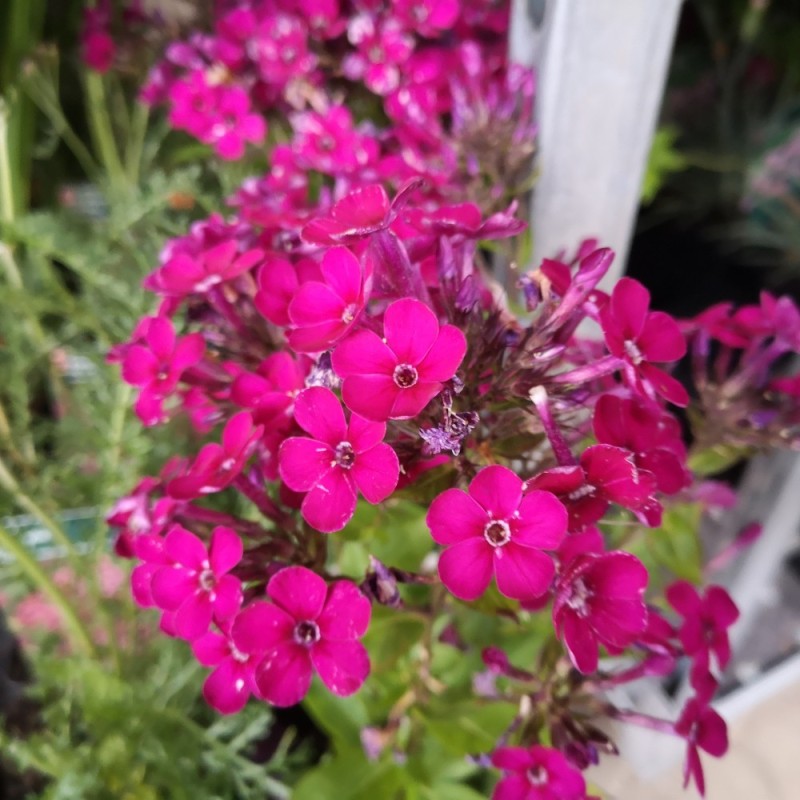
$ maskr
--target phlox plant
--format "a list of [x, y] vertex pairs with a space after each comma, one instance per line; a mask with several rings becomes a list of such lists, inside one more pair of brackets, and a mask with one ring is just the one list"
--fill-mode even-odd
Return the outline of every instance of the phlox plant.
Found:
[[[204, 697], [221, 714], [239, 713], [248, 702], [304, 706], [333, 742], [335, 754], [300, 782], [296, 797], [325, 797], [352, 777], [351, 796], [478, 797], [577, 800], [594, 796], [583, 771], [617, 750], [607, 729], [610, 721], [644, 725], [686, 741], [686, 778], [704, 792], [701, 752], [717, 758], [727, 751], [726, 725], [710, 705], [731, 655], [727, 635], [739, 612], [722, 586], [699, 589], [701, 564], [666, 563], [651, 544], [672, 536], [695, 537], [699, 516], [729, 496], [704, 480], [717, 445], [734, 443], [738, 457], [760, 447], [799, 446], [797, 377], [778, 374], [788, 354], [800, 352], [800, 312], [789, 299], [764, 294], [759, 304], [736, 310], [724, 304], [683, 322], [652, 308], [648, 289], [629, 277], [599, 289], [615, 254], [590, 240], [576, 252], [530, 265], [518, 201], [519, 172], [533, 151], [532, 76], [504, 61], [508, 5], [486, 2], [286, 3], [218, 2], [211, 30], [171, 44], [143, 90], [147, 102], [167, 104], [169, 123], [235, 160], [288, 119], [289, 137], [267, 148], [269, 168], [233, 193], [227, 215], [215, 213], [166, 243], [145, 284], [158, 302], [109, 356], [136, 392], [135, 412], [146, 427], [184, 415], [204, 441], [192, 456], [175, 456], [120, 498], [107, 519], [120, 529], [115, 549], [135, 562], [131, 584], [137, 604], [157, 611], [164, 634], [187, 641], [186, 655], [208, 668]], [[692, 693], [676, 721], [655, 719], [609, 702], [607, 689], [687, 667]], [[687, 388], [671, 371], [688, 353], [694, 386]], [[691, 519], [690, 530], [676, 530], [676, 518]], [[498, 265], [514, 277], [500, 283]], [[685, 408], [694, 430], [685, 436]]]

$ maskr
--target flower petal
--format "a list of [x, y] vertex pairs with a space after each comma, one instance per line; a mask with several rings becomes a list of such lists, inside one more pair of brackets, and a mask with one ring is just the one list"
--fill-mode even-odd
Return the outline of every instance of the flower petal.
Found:
[[209, 562], [214, 575], [218, 577], [231, 571], [241, 560], [243, 553], [243, 544], [237, 533], [230, 528], [223, 526], [217, 526], [212, 532], [209, 550]]
[[330, 691], [339, 696], [349, 696], [358, 690], [369, 675], [370, 665], [368, 654], [363, 645], [357, 641], [334, 641], [322, 639], [310, 650], [311, 661], [323, 682]]
[[510, 517], [518, 510], [522, 497], [523, 481], [513, 472], [508, 468], [498, 465], [492, 465], [481, 470], [471, 482], [469, 486], [469, 494], [478, 503], [492, 516], [496, 519], [506, 519]]
[[328, 471], [306, 495], [301, 505], [301, 514], [308, 524], [320, 532], [329, 533], [341, 530], [349, 521], [355, 512], [357, 496], [353, 480], [342, 468], [334, 467]]
[[637, 343], [640, 350], [648, 361], [661, 362], [670, 362], [679, 360], [686, 354], [687, 344], [678, 324], [671, 316], [663, 312], [651, 312], [647, 317], [645, 324]]
[[469, 601], [476, 599], [486, 590], [492, 577], [493, 563], [491, 547], [483, 538], [472, 537], [459, 542], [449, 547], [441, 554], [438, 565], [439, 574], [443, 583], [452, 594], [461, 599]]
[[268, 652], [255, 669], [255, 682], [261, 697], [276, 706], [283, 707], [295, 705], [304, 698], [310, 685], [312, 674], [311, 663], [307, 649], [292, 642], [287, 642], [279, 645]]
[[328, 445], [315, 439], [303, 437], [291, 437], [282, 443], [279, 450], [279, 474], [284, 483], [293, 491], [304, 492], [309, 491], [316, 486], [326, 473], [332, 469], [331, 465], [334, 459], [333, 449]]
[[209, 594], [204, 591], [197, 591], [189, 596], [175, 612], [174, 621], [175, 632], [178, 637], [191, 641], [205, 634], [208, 630], [212, 620], [212, 604]]
[[332, 355], [332, 366], [336, 373], [341, 377], [345, 378], [352, 375], [369, 375], [378, 374], [390, 376], [398, 362], [397, 358], [393, 352], [376, 333], [366, 330], [359, 330], [348, 337], [337, 346]]
[[164, 543], [164, 551], [170, 559], [179, 564], [193, 570], [201, 570], [208, 559], [208, 554], [205, 544], [194, 534], [179, 525], [174, 525], [166, 535]]
[[519, 518], [513, 521], [513, 541], [526, 546], [550, 550], [557, 548], [564, 538], [567, 528], [568, 516], [565, 506], [550, 492], [533, 490], [523, 497], [518, 508]]
[[241, 581], [233, 575], [225, 574], [218, 581], [214, 589], [212, 599], [214, 618], [218, 621], [228, 620], [238, 613], [243, 597]]
[[414, 417], [422, 411], [434, 397], [442, 391], [442, 383], [419, 382], [412, 387], [404, 389], [398, 389], [390, 414], [389, 419], [409, 419]]
[[151, 595], [157, 606], [163, 610], [176, 610], [188, 597], [199, 589], [196, 573], [179, 567], [161, 567], [152, 574], [151, 583]]
[[264, 653], [283, 642], [290, 641], [296, 620], [287, 612], [273, 604], [257, 601], [250, 604], [238, 614], [231, 627], [231, 638], [236, 648], [243, 653], [252, 654]]
[[469, 539], [483, 536], [484, 530], [490, 519], [486, 511], [467, 493], [456, 488], [446, 490], [435, 498], [431, 504], [426, 519], [427, 524], [435, 541], [440, 544], [449, 545]]
[[650, 294], [642, 284], [632, 278], [621, 278], [615, 286], [611, 298], [610, 306], [617, 328], [623, 339], [628, 340], [636, 340], [643, 329], [649, 311], [650, 299]]
[[443, 325], [439, 331], [439, 335], [427, 354], [418, 367], [421, 380], [430, 381], [448, 381], [454, 376], [465, 356], [467, 347], [466, 339], [461, 330], [451, 325]]
[[598, 644], [593, 632], [588, 623], [569, 609], [561, 616], [561, 636], [575, 667], [583, 674], [589, 674], [595, 672], [598, 666]]
[[555, 566], [552, 558], [537, 549], [515, 545], [513, 541], [494, 550], [494, 571], [499, 591], [507, 597], [520, 600], [531, 600], [539, 597], [548, 591], [555, 573]]
[[404, 298], [393, 303], [387, 308], [384, 318], [384, 335], [388, 345], [396, 355], [397, 362], [413, 365], [419, 364], [426, 356], [436, 340], [439, 333], [439, 324], [435, 314], [427, 305], [413, 298]]
[[397, 485], [399, 477], [399, 460], [394, 450], [388, 444], [380, 443], [369, 450], [358, 454], [352, 467], [351, 474], [359, 490], [368, 502], [375, 504], [381, 502], [391, 495]]
[[346, 439], [347, 429], [344, 413], [340, 402], [336, 396], [330, 389], [320, 386], [316, 386], [304, 390], [299, 393], [295, 401], [295, 418], [299, 425], [315, 439], [326, 443], [334, 447], [339, 443]]
[[210, 632], [196, 639], [192, 643], [192, 650], [199, 663], [206, 667], [215, 666], [219, 664], [229, 656], [230, 652], [227, 639], [223, 636]]
[[326, 282], [335, 293], [346, 304], [356, 303], [359, 299], [361, 293], [362, 277], [362, 270], [359, 261], [351, 251], [344, 247], [335, 247], [328, 250], [323, 257], [321, 264], [321, 270]]
[[245, 705], [250, 695], [250, 687], [242, 672], [241, 668], [232, 659], [228, 659], [208, 676], [203, 687], [203, 694], [208, 704], [222, 714], [231, 714], [238, 713]]
[[297, 566], [291, 566], [281, 570], [270, 579], [267, 588], [267, 594], [276, 604], [287, 612], [297, 621], [315, 621], [322, 611], [327, 597], [328, 587], [325, 581], [313, 571], [305, 567]]
[[337, 581], [329, 587], [327, 598], [324, 609], [317, 619], [322, 638], [332, 640], [349, 640], [358, 638], [364, 635], [368, 627], [371, 615], [371, 606], [369, 601], [362, 593], [355, 584], [349, 581]]
[[314, 281], [310, 281], [301, 285], [288, 307], [288, 315], [293, 325], [303, 328], [333, 321], [344, 324], [343, 319], [346, 307], [345, 301], [335, 293], [333, 289], [324, 283]]
[[368, 374], [370, 375], [353, 375], [345, 377], [342, 387], [342, 395], [344, 402], [352, 412], [372, 421], [383, 422], [389, 418], [396, 399], [401, 390], [389, 375]]

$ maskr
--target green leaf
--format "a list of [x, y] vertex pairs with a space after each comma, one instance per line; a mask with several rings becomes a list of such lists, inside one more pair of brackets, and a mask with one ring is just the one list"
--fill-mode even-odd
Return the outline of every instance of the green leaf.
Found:
[[323, 731], [338, 742], [351, 745], [360, 740], [360, 731], [369, 724], [369, 715], [363, 700], [357, 694], [344, 698], [334, 695], [323, 686], [320, 681], [314, 680], [303, 703], [306, 710]]
[[702, 552], [698, 535], [702, 511], [699, 504], [679, 504], [666, 509], [664, 513], [661, 529], [647, 533], [646, 542], [650, 555], [657, 564], [664, 567], [676, 576], [697, 584], [702, 581]]
[[515, 705], [508, 703], [495, 703], [483, 705], [466, 701], [458, 703], [447, 702], [440, 699], [433, 701], [424, 709], [419, 709], [420, 715], [424, 716], [428, 730], [439, 742], [445, 750], [453, 755], [464, 756], [491, 750], [499, 737], [510, 724], [516, 712]]
[[706, 477], [721, 473], [752, 454], [752, 448], [740, 445], [734, 445], [721, 443], [711, 448], [691, 454], [688, 461], [689, 468], [700, 477]]

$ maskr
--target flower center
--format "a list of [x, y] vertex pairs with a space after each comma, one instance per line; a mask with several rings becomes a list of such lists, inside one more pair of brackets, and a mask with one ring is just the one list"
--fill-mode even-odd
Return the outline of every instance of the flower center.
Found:
[[349, 304], [345, 309], [342, 314], [341, 321], [348, 324], [354, 320], [358, 310], [357, 304]]
[[409, 364], [398, 364], [395, 368], [393, 375], [394, 382], [399, 388], [403, 389], [412, 387], [418, 382], [418, 373], [415, 367]]
[[638, 365], [644, 360], [641, 352], [635, 342], [631, 340], [625, 340], [624, 345], [624, 349], [627, 356], [632, 361], [634, 365]]
[[320, 631], [318, 625], [312, 621], [301, 621], [295, 626], [293, 634], [295, 642], [304, 646], [310, 646], [316, 643], [320, 638]]
[[567, 495], [567, 500], [574, 502], [588, 496], [592, 495], [595, 491], [595, 487], [590, 484], [585, 484]]
[[548, 780], [548, 774], [545, 768], [540, 765], [529, 769], [526, 774], [527, 778], [531, 785], [535, 786], [543, 786], [547, 784]]
[[238, 650], [233, 644], [229, 644], [229, 651], [232, 658], [238, 663], [247, 663], [249, 659], [249, 655], [245, 654]]
[[335, 447], [335, 465], [348, 470], [352, 468], [355, 460], [355, 452], [350, 442], [342, 441]]
[[511, 539], [511, 533], [510, 528], [507, 522], [503, 520], [492, 520], [485, 526], [484, 533], [484, 537], [491, 546], [496, 548], [501, 547], [508, 543]]
[[582, 578], [578, 578], [573, 583], [570, 589], [570, 594], [567, 600], [568, 607], [575, 611], [580, 617], [584, 617], [588, 615], [587, 602], [592, 594]]
[[216, 583], [214, 573], [210, 568], [206, 567], [200, 573], [198, 577], [198, 581], [201, 587], [204, 591], [209, 592], [214, 588]]

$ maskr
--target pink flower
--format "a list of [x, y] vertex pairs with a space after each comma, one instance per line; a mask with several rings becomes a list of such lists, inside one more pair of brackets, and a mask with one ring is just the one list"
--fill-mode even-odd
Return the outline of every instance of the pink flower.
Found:
[[519, 747], [501, 747], [492, 754], [492, 764], [506, 773], [494, 789], [491, 800], [586, 800], [586, 784], [582, 774], [572, 767], [562, 753], [555, 749], [539, 745], [535, 745], [527, 749]]
[[191, 499], [203, 495], [220, 491], [231, 483], [243, 469], [245, 463], [255, 450], [263, 430], [260, 426], [255, 426], [251, 415], [246, 412], [240, 412], [229, 419], [223, 431], [221, 444], [213, 442], [203, 446], [184, 475], [172, 479], [166, 487], [170, 496], [177, 499]]
[[377, 25], [375, 18], [366, 12], [352, 17], [348, 25], [348, 40], [358, 49], [345, 56], [342, 63], [342, 69], [346, 77], [352, 80], [362, 80], [369, 89], [384, 97], [398, 87], [400, 80], [400, 65], [408, 59], [414, 48], [413, 38], [402, 28], [398, 21], [390, 18]]
[[224, 620], [237, 612], [242, 600], [241, 582], [229, 573], [241, 560], [243, 549], [241, 539], [232, 529], [221, 526], [214, 528], [208, 549], [197, 536], [179, 525], [174, 525], [165, 537], [163, 551], [170, 563], [157, 569], [152, 578], [151, 589], [154, 602], [162, 610], [174, 613], [174, 627], [177, 635], [190, 641], [206, 633], [213, 617]]
[[633, 456], [628, 450], [605, 444], [589, 446], [581, 455], [580, 466], [560, 466], [545, 470], [528, 482], [528, 488], [553, 492], [563, 501], [569, 512], [571, 531], [579, 531], [601, 519], [611, 501], [644, 515], [648, 524], [657, 525], [661, 507], [654, 498], [655, 480], [652, 474], [637, 469]]
[[684, 789], [693, 778], [701, 797], [705, 795], [704, 776], [699, 754], [700, 748], [714, 757], [722, 757], [728, 750], [727, 726], [722, 717], [705, 702], [697, 697], [692, 697], [687, 703], [675, 725], [676, 732], [687, 741], [687, 754], [684, 769]]
[[456, 596], [465, 600], [474, 600], [485, 591], [494, 575], [501, 593], [514, 599], [525, 600], [538, 597], [549, 590], [555, 571], [553, 559], [541, 551], [556, 549], [566, 533], [567, 513], [562, 504], [549, 492], [533, 491], [522, 497], [523, 481], [508, 468], [496, 465], [483, 468], [472, 481], [467, 492], [455, 488], [447, 490], [433, 500], [426, 519], [434, 540], [446, 547], [439, 560], [439, 574], [444, 585]]
[[399, 475], [399, 462], [394, 450], [382, 441], [386, 432], [386, 423], [370, 422], [353, 413], [348, 426], [340, 403], [331, 390], [323, 387], [312, 387], [300, 393], [295, 401], [295, 421], [314, 438], [292, 437], [284, 441], [279, 450], [279, 471], [282, 479], [292, 491], [306, 492], [300, 509], [304, 518], [313, 528], [328, 533], [342, 529], [354, 515], [358, 490], [371, 503], [381, 503], [395, 490]]
[[113, 38], [105, 31], [97, 29], [84, 31], [81, 37], [82, 60], [92, 70], [101, 74], [107, 72], [112, 65], [117, 48]]
[[686, 353], [686, 343], [677, 322], [666, 313], [649, 311], [650, 294], [641, 284], [631, 278], [622, 278], [616, 285], [609, 301], [601, 312], [600, 319], [608, 348], [613, 355], [625, 360], [626, 367], [624, 373], [629, 384], [638, 392], [647, 396], [657, 393], [676, 405], [687, 406], [689, 399], [687, 392], [677, 380], [660, 369], [653, 366], [651, 362], [671, 362], [681, 359]]
[[204, 355], [205, 344], [202, 336], [198, 332], [177, 339], [171, 321], [162, 317], [154, 317], [149, 320], [144, 337], [146, 344], [135, 344], [126, 349], [122, 362], [122, 377], [127, 383], [140, 388], [140, 393], [136, 403], [136, 413], [145, 425], [154, 425], [164, 421], [165, 417], [162, 408], [163, 400], [174, 391], [183, 372], [200, 361]]
[[277, 326], [289, 326], [291, 322], [288, 312], [289, 306], [301, 284], [310, 280], [320, 281], [322, 277], [319, 265], [310, 259], [304, 258], [293, 264], [286, 259], [270, 254], [258, 272], [257, 278], [258, 290], [254, 298], [255, 306], [267, 320]]
[[203, 693], [208, 704], [222, 714], [232, 714], [241, 711], [251, 694], [259, 694], [254, 679], [254, 669], [258, 661], [257, 657], [238, 651], [230, 636], [230, 629], [238, 616], [222, 624], [223, 634], [208, 632], [192, 641], [192, 649], [197, 659], [203, 666], [215, 668], [204, 682]]
[[192, 293], [202, 294], [217, 285], [237, 277], [250, 269], [263, 258], [263, 251], [254, 248], [239, 255], [237, 243], [232, 240], [227, 240], [194, 255], [184, 252], [179, 252], [173, 256], [161, 267], [145, 279], [144, 287], [164, 295], [182, 297]]
[[288, 315], [293, 327], [287, 335], [290, 346], [298, 352], [317, 352], [326, 349], [345, 334], [354, 324], [362, 310], [369, 291], [369, 282], [358, 260], [346, 247], [336, 247], [328, 250], [323, 257], [320, 267], [323, 281], [309, 280], [300, 285], [288, 308]]
[[596, 671], [598, 663], [598, 645], [602, 644], [614, 651], [620, 651], [632, 643], [647, 627], [648, 615], [643, 599], [648, 577], [647, 570], [634, 555], [620, 551], [601, 554], [582, 554], [567, 564], [556, 585], [553, 618], [559, 637], [564, 641], [572, 661], [578, 670], [585, 674]]
[[305, 567], [291, 566], [275, 574], [268, 583], [267, 593], [272, 603], [256, 602], [247, 607], [234, 621], [231, 632], [234, 644], [239, 652], [261, 656], [254, 673], [259, 695], [276, 706], [291, 706], [301, 701], [308, 691], [313, 671], [317, 672], [328, 689], [339, 696], [347, 696], [358, 690], [368, 675], [370, 667], [367, 651], [358, 640], [367, 630], [371, 613], [370, 603], [350, 581], [336, 581], [328, 587], [323, 579]]
[[384, 318], [384, 339], [369, 330], [357, 331], [338, 346], [332, 354], [333, 368], [343, 380], [342, 393], [345, 404], [355, 413], [372, 420], [407, 419], [414, 417], [442, 390], [444, 382], [453, 378], [466, 353], [466, 338], [459, 329], [451, 325], [441, 326], [430, 308], [418, 300], [407, 298], [392, 303], [386, 310]]
[[427, 37], [435, 37], [452, 28], [460, 13], [460, 3], [456, 0], [393, 0], [393, 11], [397, 17], [407, 28]]
[[731, 653], [728, 630], [738, 619], [739, 611], [725, 589], [715, 585], [709, 586], [701, 597], [695, 586], [682, 579], [673, 583], [666, 589], [666, 597], [671, 606], [685, 619], [679, 629], [678, 635], [686, 653], [694, 659], [692, 670], [692, 683], [698, 688], [707, 685], [710, 674], [710, 658], [713, 653], [718, 668], [723, 671], [730, 661]]
[[680, 426], [677, 420], [656, 405], [638, 397], [626, 398], [605, 394], [600, 397], [595, 407], [593, 425], [598, 442], [621, 447], [632, 451], [637, 468], [654, 474], [658, 490], [667, 494], [674, 494], [691, 483], [691, 475], [686, 465], [686, 451], [681, 436]]
[[309, 243], [325, 245], [347, 244], [388, 227], [394, 217], [389, 213], [392, 206], [384, 188], [379, 184], [369, 184], [360, 187], [349, 193], [333, 205], [329, 217], [320, 217], [311, 221], [302, 230], [302, 238]]

